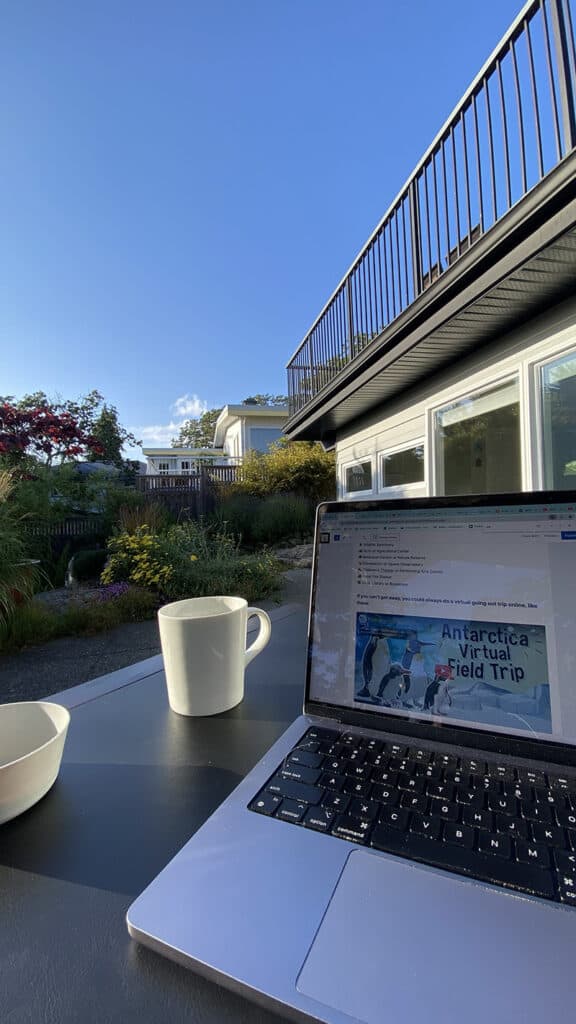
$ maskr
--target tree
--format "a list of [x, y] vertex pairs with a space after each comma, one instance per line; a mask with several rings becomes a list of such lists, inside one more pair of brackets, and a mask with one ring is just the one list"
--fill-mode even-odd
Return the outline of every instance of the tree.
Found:
[[104, 400], [104, 397], [98, 390], [94, 389], [77, 400], [65, 400], [59, 395], [49, 398], [44, 391], [39, 391], [25, 395], [18, 400], [13, 396], [6, 396], [0, 397], [0, 404], [9, 404], [23, 412], [30, 412], [35, 409], [42, 408], [49, 408], [55, 413], [66, 413], [73, 417], [80, 429], [86, 433], [92, 433], [97, 412]]
[[214, 408], [204, 412], [199, 418], [188, 420], [180, 427], [178, 437], [172, 439], [172, 447], [210, 448], [214, 447], [214, 437], [216, 422], [223, 408]]
[[93, 435], [100, 444], [101, 452], [100, 456], [89, 454], [89, 461], [96, 461], [100, 459], [105, 462], [116, 466], [121, 469], [125, 467], [126, 463], [122, 455], [122, 450], [125, 444], [137, 445], [141, 444], [133, 435], [120, 426], [118, 419], [118, 413], [115, 407], [104, 404], [98, 416], [94, 422], [92, 430]]
[[4, 401], [0, 406], [0, 455], [7, 466], [22, 467], [31, 459], [39, 459], [49, 465], [55, 460], [62, 461], [76, 456], [91, 453], [98, 456], [101, 452], [100, 444], [96, 437], [85, 432], [69, 412], [56, 413], [49, 405], [27, 408], [21, 408]]
[[[78, 432], [77, 444], [50, 452], [41, 447], [30, 445], [27, 454], [42, 458], [50, 464], [56, 458], [69, 458], [80, 455], [91, 461], [103, 459], [121, 467], [125, 465], [121, 453], [124, 445], [138, 446], [141, 442], [132, 434], [119, 424], [117, 407], [104, 403], [104, 397], [96, 388], [76, 400], [64, 400], [60, 395], [50, 400], [44, 391], [26, 394], [20, 399], [10, 396], [0, 397], [0, 407], [10, 407], [14, 412], [13, 420], [16, 424], [16, 413], [21, 414], [21, 421], [24, 431], [29, 418], [30, 424], [41, 410], [46, 418], [55, 417], [60, 421], [62, 432], [70, 431], [72, 422]], [[91, 444], [85, 440], [92, 437], [97, 443]], [[12, 444], [12, 462], [16, 447]], [[57, 424], [55, 420], [52, 425], [56, 430]], [[42, 425], [37, 421], [38, 430]]]
[[242, 404], [247, 405], [270, 406], [277, 406], [286, 405], [288, 402], [288, 398], [284, 395], [274, 395], [266, 393], [267, 394], [258, 394], [245, 398]]

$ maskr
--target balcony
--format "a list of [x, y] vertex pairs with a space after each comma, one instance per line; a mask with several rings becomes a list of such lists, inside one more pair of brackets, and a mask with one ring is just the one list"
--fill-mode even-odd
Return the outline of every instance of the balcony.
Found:
[[288, 364], [289, 418], [284, 431], [294, 439], [316, 438], [332, 444], [337, 430], [476, 347], [485, 344], [573, 292], [576, 278], [576, 54], [574, 34], [575, 0], [530, 0], [462, 98], [305, 336]]

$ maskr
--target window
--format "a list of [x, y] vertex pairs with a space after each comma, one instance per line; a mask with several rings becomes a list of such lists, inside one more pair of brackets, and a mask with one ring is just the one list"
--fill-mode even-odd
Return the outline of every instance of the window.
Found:
[[518, 379], [513, 379], [505, 383], [454, 402], [435, 413], [434, 425], [437, 485], [437, 492], [443, 494], [502, 492], [521, 490], [520, 404]]
[[181, 461], [181, 471], [184, 472], [189, 472], [190, 470], [190, 463], [188, 460], [185, 460]]
[[251, 427], [250, 432], [250, 447], [259, 452], [267, 452], [271, 444], [279, 439], [282, 435], [282, 430], [278, 428], [256, 427]]
[[353, 492], [372, 491], [372, 464], [371, 460], [355, 463], [346, 467], [345, 472], [346, 492]]
[[545, 489], [576, 489], [576, 352], [572, 352], [540, 368], [543, 468], [543, 481]]
[[420, 444], [381, 456], [381, 488], [401, 487], [413, 484], [424, 484], [424, 445]]
[[167, 475], [169, 472], [169, 462], [158, 462], [158, 471], [160, 475]]

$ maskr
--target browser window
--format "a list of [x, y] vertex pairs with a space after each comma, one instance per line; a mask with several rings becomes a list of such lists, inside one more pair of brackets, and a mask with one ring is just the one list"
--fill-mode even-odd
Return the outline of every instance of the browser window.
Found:
[[504, 733], [527, 734], [576, 744], [576, 504], [543, 505], [323, 511], [319, 524], [315, 608], [312, 628], [310, 698], [350, 708], [373, 710]]

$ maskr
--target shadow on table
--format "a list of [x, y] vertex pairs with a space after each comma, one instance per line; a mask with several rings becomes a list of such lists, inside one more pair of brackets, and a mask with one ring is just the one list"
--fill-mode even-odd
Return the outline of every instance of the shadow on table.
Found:
[[27, 812], [0, 827], [0, 865], [136, 897], [237, 785], [242, 776], [221, 768], [184, 765], [153, 766], [63, 763], [58, 781], [47, 796]]

